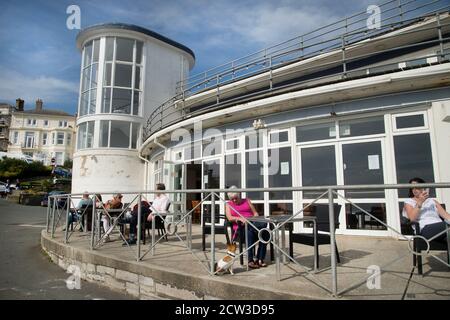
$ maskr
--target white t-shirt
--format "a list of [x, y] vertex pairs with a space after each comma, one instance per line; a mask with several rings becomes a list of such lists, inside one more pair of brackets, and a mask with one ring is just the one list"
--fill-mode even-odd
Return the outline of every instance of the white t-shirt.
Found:
[[[436, 205], [434, 200], [428, 197], [422, 205], [417, 221], [419, 224], [421, 230], [427, 225], [435, 223], [443, 222], [442, 221], [437, 211]], [[411, 205], [414, 209], [417, 205], [416, 201], [414, 198], [406, 199], [404, 203]], [[406, 217], [406, 210], [404, 210], [404, 214]]]
[[160, 195], [155, 197], [152, 203], [151, 209], [154, 211], [155, 210], [159, 213], [167, 213], [167, 206], [170, 201], [170, 200], [167, 195], [163, 194]]

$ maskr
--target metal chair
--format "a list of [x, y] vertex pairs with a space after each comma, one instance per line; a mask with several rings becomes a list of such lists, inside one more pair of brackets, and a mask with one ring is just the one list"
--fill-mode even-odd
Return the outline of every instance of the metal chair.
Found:
[[[225, 215], [216, 214], [216, 218], [215, 229], [215, 234], [224, 234], [226, 238], [226, 243], [228, 244], [230, 243], [230, 239], [228, 231], [228, 228], [230, 224], [227, 219]], [[206, 234], [211, 234], [211, 214], [206, 212], [204, 212], [201, 216], [202, 222], [201, 220], [202, 228], [202, 250], [205, 251], [206, 245]], [[220, 219], [223, 219], [223, 223], [219, 224]]]
[[[413, 266], [417, 268], [419, 275], [423, 275], [423, 266], [422, 257], [420, 254], [423, 251], [427, 250], [428, 246], [424, 240], [416, 237], [413, 241], [413, 251], [418, 253], [419, 255], [413, 254]], [[430, 244], [430, 251], [447, 251], [447, 263], [450, 264], [450, 251], [448, 247], [447, 243], [433, 240], [429, 242]], [[415, 236], [420, 235], [421, 233], [420, 226], [418, 222], [412, 221], [404, 217], [406, 222], [406, 226], [410, 228], [410, 233]], [[440, 205], [446, 210], [445, 203]]]
[[[293, 257], [293, 242], [310, 246], [314, 246], [314, 232], [318, 233], [317, 234], [317, 256], [315, 257], [317, 266], [319, 269], [319, 249], [320, 245], [331, 244], [330, 229], [329, 213], [328, 204], [315, 204], [311, 206], [312, 211], [309, 212], [311, 215], [316, 217], [316, 226], [317, 230], [314, 230], [310, 233], [294, 233], [292, 230], [292, 224], [290, 225], [289, 240], [289, 248], [290, 256]], [[335, 228], [336, 230], [339, 226], [339, 217], [341, 205], [337, 204], [333, 204], [334, 208]], [[336, 259], [339, 264], [340, 262], [340, 258], [338, 248], [335, 242], [336, 254]]]

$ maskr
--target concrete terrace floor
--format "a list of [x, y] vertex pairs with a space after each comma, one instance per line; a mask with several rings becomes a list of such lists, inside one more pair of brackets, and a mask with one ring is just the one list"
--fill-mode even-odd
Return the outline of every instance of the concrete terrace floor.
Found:
[[[408, 242], [389, 238], [337, 235], [337, 241], [341, 262], [338, 266], [338, 299], [450, 299], [450, 269], [436, 259], [430, 256], [424, 258], [424, 276], [419, 276], [412, 265], [412, 255], [407, 248]], [[277, 281], [275, 263], [270, 261], [270, 250], [268, 249], [266, 261], [269, 267], [246, 271], [246, 266], [240, 266], [238, 259], [234, 265], [234, 275], [227, 274], [216, 276], [208, 276], [210, 248], [210, 236], [207, 237], [206, 252], [201, 251], [201, 226], [193, 225], [193, 253], [186, 248], [185, 244], [175, 236], [169, 236], [169, 241], [162, 240], [156, 245], [154, 256], [149, 252], [140, 263], [162, 270], [169, 270], [187, 275], [209, 277], [216, 286], [223, 281], [258, 288], [273, 293], [287, 293], [299, 299], [336, 299], [330, 293], [316, 284], [321, 284], [331, 290], [332, 285], [330, 265], [330, 248], [327, 244], [320, 246], [320, 264], [318, 273], [307, 273], [295, 263], [281, 264], [281, 281]], [[136, 261], [137, 246], [123, 247], [117, 231], [111, 235], [112, 241], [104, 244], [94, 251], [99, 254], [127, 261]], [[294, 253], [296, 261], [304, 266], [313, 267], [313, 248], [294, 243]], [[70, 236], [69, 245], [81, 249], [90, 250], [90, 234], [76, 231]], [[368, 266], [380, 266], [381, 274], [379, 289], [369, 289], [367, 285]], [[216, 238], [216, 261], [226, 254], [225, 235], [219, 234]], [[59, 228], [54, 240], [63, 243], [63, 233]], [[142, 253], [148, 252], [150, 240], [147, 236], [147, 244], [141, 246]], [[446, 252], [430, 252], [445, 261]], [[185, 240], [184, 227], [177, 233]], [[243, 296], [236, 299], [247, 299]]]

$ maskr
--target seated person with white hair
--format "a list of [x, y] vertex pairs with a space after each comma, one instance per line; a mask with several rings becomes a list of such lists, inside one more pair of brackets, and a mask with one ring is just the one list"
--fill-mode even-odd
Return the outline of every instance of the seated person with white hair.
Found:
[[[233, 230], [232, 243], [237, 235], [239, 222], [247, 226], [248, 230], [248, 241], [247, 248], [251, 247], [258, 239], [258, 230], [267, 227], [267, 223], [253, 222], [252, 223], [257, 229], [251, 226], [248, 226], [246, 218], [259, 215], [249, 198], [243, 199], [242, 200], [240, 192], [233, 192], [232, 189], [237, 189], [237, 186], [230, 186], [230, 190], [227, 194], [230, 200], [227, 202], [226, 209], [226, 215], [228, 220], [233, 223]], [[254, 257], [254, 249], [248, 250], [248, 264], [249, 268], [258, 269], [258, 268], [267, 266], [264, 262], [267, 246], [264, 242], [259, 242], [256, 257]]]

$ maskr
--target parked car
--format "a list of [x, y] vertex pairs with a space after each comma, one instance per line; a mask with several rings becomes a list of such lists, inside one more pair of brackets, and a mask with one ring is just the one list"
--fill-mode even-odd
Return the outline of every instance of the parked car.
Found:
[[69, 170], [58, 167], [56, 167], [55, 169], [54, 167], [53, 173], [58, 176], [60, 176], [66, 178], [67, 178], [71, 177], [71, 172]]
[[5, 196], [7, 195], [6, 184], [6, 183], [0, 181], [0, 196], [4, 197]]
[[[53, 204], [53, 202], [51, 200], [49, 204], [49, 196], [53, 196], [57, 195], [66, 194], [66, 192], [65, 191], [53, 190], [55, 191], [51, 191], [44, 196], [41, 202], [41, 206], [42, 206], [46, 207], [50, 205], [51, 207]], [[65, 198], [60, 198], [57, 204], [58, 208], [65, 208], [67, 203], [67, 199]]]

